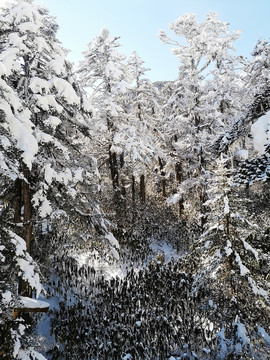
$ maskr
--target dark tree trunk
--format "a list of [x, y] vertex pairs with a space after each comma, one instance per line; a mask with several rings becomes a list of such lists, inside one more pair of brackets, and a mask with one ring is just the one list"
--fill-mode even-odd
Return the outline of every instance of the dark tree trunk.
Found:
[[[24, 209], [24, 239], [26, 243], [26, 249], [29, 254], [31, 254], [32, 227], [32, 214], [31, 193], [30, 186], [28, 180], [29, 182], [29, 170], [27, 169], [25, 170], [24, 171], [24, 175], [26, 180], [23, 180], [22, 187], [22, 198]], [[32, 291], [28, 283], [22, 279], [20, 277], [19, 282], [19, 288], [18, 290], [20, 295], [31, 297], [32, 295]]]
[[202, 192], [201, 197], [200, 195], [201, 209], [201, 227], [203, 232], [204, 228], [204, 227], [207, 222], [207, 209], [205, 205], [204, 204], [207, 200], [208, 197], [207, 196], [206, 192]]
[[21, 217], [22, 199], [22, 183], [21, 179], [16, 179], [14, 189], [15, 196], [14, 201], [14, 223], [20, 223], [21, 221]]
[[123, 178], [121, 181], [121, 195], [124, 197], [126, 197], [126, 191], [125, 182]]
[[120, 158], [120, 168], [123, 168], [124, 164], [124, 153], [121, 153]]
[[230, 237], [230, 218], [229, 214], [226, 214], [226, 232], [228, 237]]
[[163, 197], [166, 197], [166, 187], [165, 172], [163, 171], [164, 165], [164, 164], [161, 159], [160, 157], [159, 159], [159, 163], [161, 175], [161, 181], [162, 193]]
[[24, 237], [26, 244], [26, 248], [29, 254], [31, 254], [32, 223], [32, 211], [31, 196], [31, 192], [29, 182], [29, 171], [27, 168], [24, 172], [24, 175], [26, 180], [23, 181], [22, 191], [22, 195], [24, 208]]
[[180, 183], [183, 181], [183, 176], [181, 163], [176, 163], [175, 168], [176, 176], [176, 180], [179, 184]]
[[109, 160], [111, 175], [113, 187], [115, 189], [119, 188], [119, 175], [118, 171], [117, 160], [116, 153], [111, 153], [113, 152], [109, 151]]
[[136, 196], [135, 181], [135, 176], [132, 176], [132, 201], [135, 202]]
[[[175, 166], [176, 180], [179, 185], [183, 180], [183, 174], [182, 167], [181, 163], [177, 163]], [[182, 197], [181, 197], [178, 203], [178, 208], [179, 216], [182, 217], [184, 212], [184, 201]]]
[[141, 202], [145, 203], [146, 198], [145, 187], [145, 177], [146, 176], [142, 175], [140, 177], [140, 196]]

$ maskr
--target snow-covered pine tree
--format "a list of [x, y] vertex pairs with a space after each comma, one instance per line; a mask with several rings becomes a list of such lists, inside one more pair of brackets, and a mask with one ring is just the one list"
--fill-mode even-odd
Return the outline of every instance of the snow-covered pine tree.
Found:
[[270, 108], [269, 71], [269, 43], [263, 39], [260, 39], [256, 45], [252, 54], [253, 58], [249, 61], [243, 69], [245, 75], [242, 78], [243, 82], [241, 111], [227, 129], [225, 129], [224, 133], [217, 137], [213, 143], [213, 149], [217, 157], [221, 153], [226, 151], [230, 148], [234, 147], [239, 139], [245, 139], [250, 132], [251, 125], [259, 118], [267, 113]]
[[[128, 62], [128, 66], [134, 80], [134, 85], [129, 93], [128, 102], [129, 111], [128, 112], [128, 122], [127, 127], [122, 129], [122, 133], [126, 135], [121, 142], [125, 155], [127, 165], [132, 171], [132, 189], [135, 190], [135, 179], [140, 177], [140, 198], [145, 203], [146, 194], [145, 183], [149, 177], [152, 183], [155, 179], [156, 174], [153, 170], [159, 168], [159, 161], [162, 161], [165, 156], [162, 150], [162, 135], [158, 131], [157, 125], [160, 115], [159, 90], [145, 76], [148, 69], [144, 68], [144, 63], [137, 53], [133, 52]], [[135, 193], [133, 193], [131, 198], [135, 199]]]
[[[15, 274], [4, 278], [5, 287], [1, 290], [2, 294], [12, 290], [15, 296], [18, 290], [13, 278], [16, 274], [20, 276], [19, 293], [28, 296], [35, 290], [35, 296], [39, 295], [32, 280], [35, 273], [31, 270], [31, 277], [24, 276], [24, 271], [16, 265], [17, 258], [22, 255], [12, 238], [21, 239], [16, 242], [24, 248], [29, 271], [33, 268], [31, 264], [31, 253], [38, 261], [46, 261], [57, 249], [60, 256], [62, 245], [73, 243], [77, 246], [91, 244], [91, 239], [95, 237], [110, 244], [112, 257], [117, 256], [115, 249], [117, 242], [109, 235], [103, 215], [94, 199], [99, 176], [95, 159], [85, 148], [89, 149], [91, 120], [89, 104], [80, 90], [72, 73], [72, 66], [66, 59], [66, 52], [56, 38], [57, 26], [55, 20], [45, 8], [35, 5], [32, 0], [17, 0], [1, 10], [0, 19], [1, 45], [0, 43], [1, 95], [0, 105], [1, 113], [1, 182], [2, 187], [1, 194], [1, 222], [4, 226], [1, 238], [1, 249], [4, 253], [1, 259], [8, 259], [8, 264], [3, 264], [5, 270], [3, 274]], [[5, 305], [11, 311], [13, 301], [7, 301]], [[13, 295], [5, 298], [13, 300]], [[11, 249], [7, 257], [7, 249]]]
[[[180, 189], [181, 197], [195, 189], [199, 190], [200, 204], [205, 200], [204, 181], [203, 176], [210, 159], [210, 149], [211, 139], [217, 136], [224, 127], [224, 111], [225, 101], [231, 101], [232, 93], [236, 89], [232, 86], [232, 79], [236, 70], [237, 59], [230, 52], [233, 48], [233, 42], [239, 38], [239, 32], [230, 34], [228, 30], [228, 24], [219, 20], [217, 14], [210, 12], [204, 22], [199, 23], [194, 14], [185, 14], [171, 24], [170, 28], [181, 40], [174, 40], [167, 36], [164, 31], [159, 32], [161, 41], [166, 44], [174, 45], [173, 52], [180, 60], [179, 75], [175, 83], [173, 92], [168, 102], [168, 108], [164, 122], [164, 129], [171, 144], [171, 150], [174, 155], [172, 159], [173, 171], [182, 175], [175, 176], [181, 179]], [[224, 93], [225, 86], [231, 84], [227, 86], [228, 94]], [[233, 84], [237, 81], [235, 77]], [[219, 87], [222, 81], [221, 90]]]
[[209, 181], [207, 202], [204, 204], [208, 211], [208, 222], [205, 231], [196, 243], [190, 256], [186, 260], [186, 269], [191, 271], [195, 276], [193, 287], [194, 296], [199, 298], [206, 308], [213, 324], [214, 334], [219, 344], [219, 351], [215, 354], [215, 358], [224, 359], [228, 356], [252, 356], [264, 353], [264, 341], [259, 348], [257, 344], [261, 335], [259, 329], [268, 330], [268, 322], [266, 314], [269, 310], [269, 283], [266, 277], [269, 270], [264, 264], [268, 261], [269, 256], [256, 247], [254, 239], [262, 237], [263, 232], [261, 228], [251, 220], [244, 206], [244, 197], [234, 185], [230, 167], [231, 159], [222, 156], [217, 161], [217, 169], [213, 172]]
[[[127, 66], [124, 62], [125, 56], [117, 50], [120, 45], [118, 41], [119, 37], [111, 36], [107, 28], [103, 28], [100, 35], [95, 38], [88, 44], [88, 48], [84, 53], [84, 60], [81, 60], [78, 72], [82, 86], [83, 86], [91, 92], [93, 104], [97, 111], [97, 116], [103, 136], [102, 141], [102, 155], [106, 157], [101, 162], [108, 163], [114, 190], [119, 190], [120, 186], [119, 174], [124, 162], [123, 153], [122, 149], [118, 146], [119, 130], [119, 126], [126, 121], [126, 109], [123, 108], [121, 99], [128, 89], [130, 80]], [[108, 150], [104, 155], [104, 148]]]

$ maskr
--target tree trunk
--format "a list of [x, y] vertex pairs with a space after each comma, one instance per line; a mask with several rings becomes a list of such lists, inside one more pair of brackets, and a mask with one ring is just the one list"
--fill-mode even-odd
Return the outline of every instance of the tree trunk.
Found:
[[119, 176], [118, 171], [117, 160], [116, 153], [112, 153], [109, 149], [109, 160], [111, 175], [112, 180], [113, 188], [116, 189], [119, 187]]
[[134, 203], [136, 198], [135, 195], [136, 197], [135, 182], [135, 176], [132, 176], [132, 200]]
[[[176, 163], [175, 167], [176, 179], [177, 183], [179, 183], [180, 184], [183, 180], [183, 176], [182, 167], [181, 163]], [[184, 212], [184, 201], [182, 197], [181, 197], [178, 203], [178, 212], [180, 217], [182, 217]]]
[[140, 198], [142, 203], [145, 203], [146, 198], [145, 187], [145, 176], [143, 175], [141, 175], [140, 180]]
[[207, 209], [205, 205], [204, 204], [207, 200], [208, 198], [206, 192], [202, 190], [201, 197], [200, 195], [201, 209], [201, 225], [202, 231], [204, 231], [204, 227], [207, 222]]
[[14, 223], [20, 223], [21, 221], [21, 217], [22, 199], [22, 180], [17, 178], [15, 182], [14, 189], [15, 196], [14, 207]]
[[[29, 180], [29, 170], [27, 169], [25, 170], [24, 171], [24, 175], [26, 180], [23, 180], [22, 187], [22, 198], [24, 209], [24, 239], [26, 243], [26, 249], [29, 254], [31, 254], [31, 250], [32, 230], [32, 214], [31, 193], [30, 186], [27, 180]], [[31, 297], [32, 295], [32, 291], [28, 283], [22, 279], [20, 277], [19, 282], [19, 290], [18, 290], [20, 295]]]
[[161, 175], [161, 181], [162, 193], [163, 197], [166, 197], [166, 187], [165, 172], [163, 171], [164, 165], [160, 157], [159, 159], [158, 157], [160, 169]]
[[124, 164], [124, 153], [121, 153], [120, 158], [120, 168], [123, 168]]
[[[25, 181], [23, 181], [23, 185], [22, 189], [23, 193], [24, 216], [24, 237], [26, 244], [26, 248], [29, 254], [31, 254], [31, 250], [32, 226], [32, 211], [31, 196], [31, 192], [29, 183]], [[26, 170], [24, 173], [26, 179], [29, 180], [29, 170]]]

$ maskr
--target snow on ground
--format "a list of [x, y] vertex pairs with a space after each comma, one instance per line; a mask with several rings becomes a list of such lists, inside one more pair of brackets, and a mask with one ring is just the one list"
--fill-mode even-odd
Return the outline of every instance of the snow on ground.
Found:
[[[148, 239], [148, 245], [150, 249], [149, 255], [143, 263], [131, 263], [127, 260], [123, 259], [123, 261], [116, 262], [111, 264], [105, 260], [98, 257], [96, 258], [93, 257], [93, 252], [88, 251], [79, 253], [74, 253], [69, 255], [77, 261], [79, 267], [88, 266], [95, 268], [97, 276], [104, 276], [105, 279], [118, 278], [123, 279], [126, 273], [132, 266], [134, 271], [136, 272], [147, 267], [151, 261], [161, 261], [165, 263], [169, 262], [172, 258], [176, 261], [184, 254], [178, 253], [176, 249], [170, 244], [164, 241], [159, 241], [153, 238], [150, 239]], [[44, 354], [55, 346], [57, 346], [55, 336], [51, 332], [51, 318], [53, 318], [53, 310], [60, 310], [60, 303], [64, 301], [67, 305], [73, 302], [75, 303], [78, 299], [68, 294], [67, 299], [63, 299], [62, 295], [57, 293], [52, 296], [46, 297], [39, 296], [38, 302], [45, 302], [50, 305], [49, 312], [41, 315], [36, 331], [35, 336], [37, 346], [37, 350], [41, 351]], [[59, 280], [56, 274], [52, 274], [51, 281], [54, 281], [57, 285]], [[86, 280], [82, 278], [81, 281], [83, 282]], [[140, 326], [139, 322], [135, 325]], [[129, 358], [127, 354], [126, 359]]]
[[118, 263], [111, 264], [107, 261], [100, 258], [94, 259], [93, 257], [93, 253], [94, 252], [90, 251], [89, 252], [85, 252], [78, 254], [73, 254], [72, 256], [78, 263], [81, 268], [83, 265], [90, 266], [94, 268], [98, 274], [102, 274], [106, 280], [107, 279], [116, 278], [116, 277], [123, 278], [124, 276], [121, 265]]
[[162, 242], [152, 238], [150, 241], [150, 247], [153, 252], [154, 257], [153, 259], [160, 255], [163, 255], [164, 257], [164, 262], [166, 263], [173, 259], [176, 261], [183, 256], [183, 254], [178, 252], [177, 249], [167, 242], [163, 241]]

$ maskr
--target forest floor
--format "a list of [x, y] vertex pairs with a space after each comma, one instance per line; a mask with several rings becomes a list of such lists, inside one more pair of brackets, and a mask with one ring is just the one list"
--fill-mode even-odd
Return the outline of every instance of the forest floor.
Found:
[[[120, 249], [120, 261], [113, 263], [109, 263], [100, 259], [93, 259], [90, 252], [72, 253], [72, 262], [76, 269], [77, 276], [77, 280], [73, 277], [74, 267], [63, 263], [53, 265], [49, 281], [45, 288], [47, 294], [38, 298], [50, 304], [50, 309], [48, 313], [44, 313], [36, 317], [36, 327], [33, 335], [36, 343], [36, 349], [40, 351], [47, 359], [57, 359], [60, 353], [64, 351], [63, 346], [55, 336], [55, 327], [54, 323], [56, 314], [61, 314], [61, 307], [71, 308], [81, 302], [87, 303], [91, 305], [91, 300], [98, 292], [99, 283], [98, 277], [110, 282], [113, 279], [119, 279], [124, 280], [127, 274], [132, 269], [136, 275], [141, 271], [146, 271], [150, 263], [156, 263], [162, 265], [172, 262], [176, 262], [182, 257], [186, 256], [186, 251], [178, 251], [175, 245], [163, 240], [158, 240], [154, 238], [149, 238], [141, 242], [139, 252], [136, 251], [136, 256], [132, 256], [129, 246], [124, 244]], [[90, 268], [95, 270], [95, 280], [88, 282], [88, 278], [79, 270]], [[65, 357], [58, 358], [65, 359]]]

